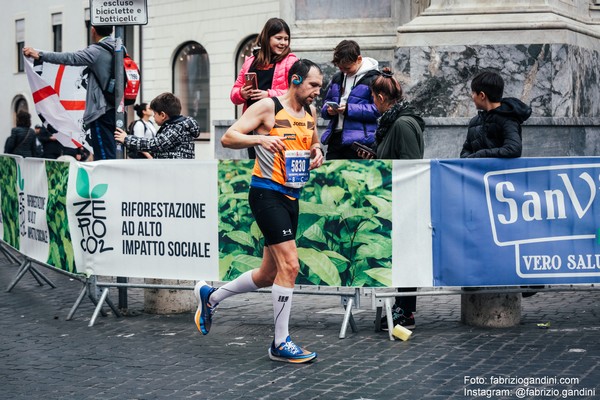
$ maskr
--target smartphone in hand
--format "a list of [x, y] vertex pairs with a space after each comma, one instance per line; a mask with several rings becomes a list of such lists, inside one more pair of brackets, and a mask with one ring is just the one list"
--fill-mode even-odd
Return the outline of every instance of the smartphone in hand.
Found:
[[245, 82], [244, 86], [250, 87], [253, 91], [254, 90], [258, 89], [257, 78], [257, 76], [255, 72], [247, 72], [249, 73], [245, 73]]
[[376, 154], [373, 150], [367, 146], [355, 141], [355, 142], [352, 143], [351, 148], [357, 152], [360, 150], [361, 150], [367, 153], [373, 157], [374, 158], [376, 158]]
[[325, 104], [328, 106], [332, 108], [332, 109], [337, 111], [337, 109], [341, 106], [338, 103], [330, 101], [326, 102]]

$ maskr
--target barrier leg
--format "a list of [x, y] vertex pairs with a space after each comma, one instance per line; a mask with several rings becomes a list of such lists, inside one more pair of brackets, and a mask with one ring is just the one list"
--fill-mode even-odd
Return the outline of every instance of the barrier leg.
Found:
[[94, 324], [98, 316], [102, 309], [102, 306], [108, 295], [109, 289], [110, 288], [104, 288], [101, 295], [99, 300], [98, 301], [95, 309], [91, 319], [88, 325], [89, 327], [93, 327]]
[[10, 292], [23, 276], [28, 270], [29, 266], [31, 263], [28, 259], [24, 259], [21, 264], [19, 268], [19, 270], [15, 278], [11, 284], [7, 288], [6, 292]]
[[66, 320], [71, 320], [73, 317], [76, 311], [80, 305], [88, 289], [87, 280], [84, 284], [76, 301], [72, 307], [68, 315], [67, 316]]
[[[127, 287], [119, 287], [118, 290], [118, 304], [120, 309], [127, 310], [128, 306]], [[128, 279], [125, 277], [117, 277], [116, 281], [118, 282], [116, 283], [127, 283]]]
[[375, 332], [381, 332], [381, 323], [382, 311], [382, 307], [378, 306], [379, 307], [376, 307], [375, 327]]
[[[95, 284], [91, 284], [89, 289], [88, 292], [88, 296], [89, 298], [95, 306], [97, 306], [102, 304], [99, 300], [95, 293], [94, 293], [97, 287]], [[107, 314], [100, 308], [101, 315], [105, 317]]]
[[6, 244], [2, 242], [0, 242], [0, 250], [8, 260], [11, 264], [19, 265], [20, 263], [19, 259], [15, 256], [7, 249], [5, 248]]
[[110, 299], [106, 298], [105, 300], [117, 318], [121, 317], [122, 315], [117, 307], [115, 307], [115, 306]]
[[32, 276], [37, 282], [39, 286], [43, 286], [44, 284], [38, 275], [37, 276], [33, 267], [29, 269], [29, 271]]
[[56, 288], [56, 285], [36, 268], [29, 259], [25, 258], [22, 262], [20, 266], [19, 270], [15, 278], [11, 284], [7, 288], [6, 292], [10, 292], [25, 274], [29, 271], [41, 287], [43, 285], [42, 280], [44, 281], [53, 288]]
[[393, 341], [395, 340], [392, 333], [394, 326], [393, 327], [392, 308], [392, 298], [385, 298], [385, 308], [388, 326], [388, 329], [389, 339]]
[[[359, 288], [355, 288], [354, 298], [354, 302], [357, 309], [360, 308], [360, 290]], [[351, 312], [349, 319], [350, 325], [353, 332], [356, 333], [358, 332], [358, 328], [355, 322], [355, 320], [352, 313]]]
[[356, 288], [353, 296], [342, 296], [341, 300], [345, 310], [344, 318], [342, 324], [340, 331], [339, 338], [341, 339], [345, 338], [348, 325], [350, 323], [351, 328], [354, 333], [359, 332], [352, 313], [352, 309], [356, 301], [356, 306], [360, 308], [360, 289]]
[[357, 333], [358, 332], [358, 328], [356, 324], [355, 320], [352, 313], [350, 313], [349, 320], [350, 326], [352, 330], [353, 333]]
[[344, 317], [339, 335], [340, 340], [341, 339], [345, 338], [346, 334], [347, 327], [349, 322], [352, 317], [352, 314], [353, 298], [351, 297], [347, 299], [347, 304], [345, 305], [346, 309], [344, 316]]
[[29, 269], [31, 273], [41, 286], [43, 285], [38, 278], [38, 277], [45, 281], [47, 284], [53, 288], [56, 288], [56, 285], [48, 278], [42, 273], [31, 263]]

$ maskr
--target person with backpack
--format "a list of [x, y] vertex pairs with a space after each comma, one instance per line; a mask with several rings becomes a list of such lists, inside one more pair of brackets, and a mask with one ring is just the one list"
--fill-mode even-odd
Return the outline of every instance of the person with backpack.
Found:
[[[148, 103], [143, 102], [134, 106], [134, 109], [139, 119], [136, 120], [131, 123], [128, 128], [128, 134], [137, 137], [151, 139], [156, 136], [156, 129], [154, 125], [150, 120], [150, 119], [154, 114]], [[146, 151], [138, 152], [128, 151], [128, 158], [142, 158], [153, 159], [152, 155]]]
[[[78, 66], [87, 66], [89, 70], [87, 84], [86, 105], [83, 117], [84, 124], [90, 131], [90, 140], [94, 153], [94, 160], [116, 159], [116, 144], [113, 133], [116, 127], [115, 104], [107, 100], [105, 93], [109, 86], [110, 81], [114, 78], [114, 66], [113, 55], [116, 44], [115, 39], [111, 37], [113, 30], [113, 26], [91, 26], [91, 32], [93, 43], [89, 46], [81, 50], [73, 52], [51, 52], [39, 51], [31, 47], [24, 47], [23, 54], [28, 57], [48, 63]], [[108, 51], [101, 43], [110, 46], [114, 51]]]

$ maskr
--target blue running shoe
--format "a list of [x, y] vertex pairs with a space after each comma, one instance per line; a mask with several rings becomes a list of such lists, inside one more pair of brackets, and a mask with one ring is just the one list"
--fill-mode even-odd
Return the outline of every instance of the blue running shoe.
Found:
[[275, 343], [273, 342], [269, 350], [269, 356], [271, 360], [292, 363], [305, 363], [314, 360], [317, 356], [316, 352], [311, 352], [303, 349], [291, 341], [290, 335], [288, 336], [285, 342], [281, 343], [279, 346], [275, 347]]
[[198, 281], [195, 286], [194, 293], [198, 302], [198, 307], [195, 316], [195, 322], [199, 331], [205, 335], [209, 333], [212, 322], [212, 316], [217, 308], [218, 304], [212, 305], [208, 302], [210, 295], [218, 289], [209, 285], [204, 281]]

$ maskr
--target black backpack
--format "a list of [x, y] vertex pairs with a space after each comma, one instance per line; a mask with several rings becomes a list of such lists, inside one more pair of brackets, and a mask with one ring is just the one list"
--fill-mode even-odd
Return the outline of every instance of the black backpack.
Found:
[[130, 123], [127, 129], [127, 134], [129, 135], [133, 135], [134, 133], [134, 127], [137, 122], [142, 122], [142, 123], [144, 127], [144, 137], [148, 129], [145, 123], [143, 123], [141, 119], [137, 119], [139, 120], [135, 120]]
[[[129, 135], [133, 135], [134, 133], [134, 127], [136, 123], [140, 122], [143, 124], [144, 128], [144, 137], [148, 129], [145, 123], [140, 119], [137, 120], [135, 120], [130, 123], [127, 129], [127, 134]], [[128, 158], [135, 159], [145, 159], [146, 157], [140, 152], [127, 151], [127, 154]]]

